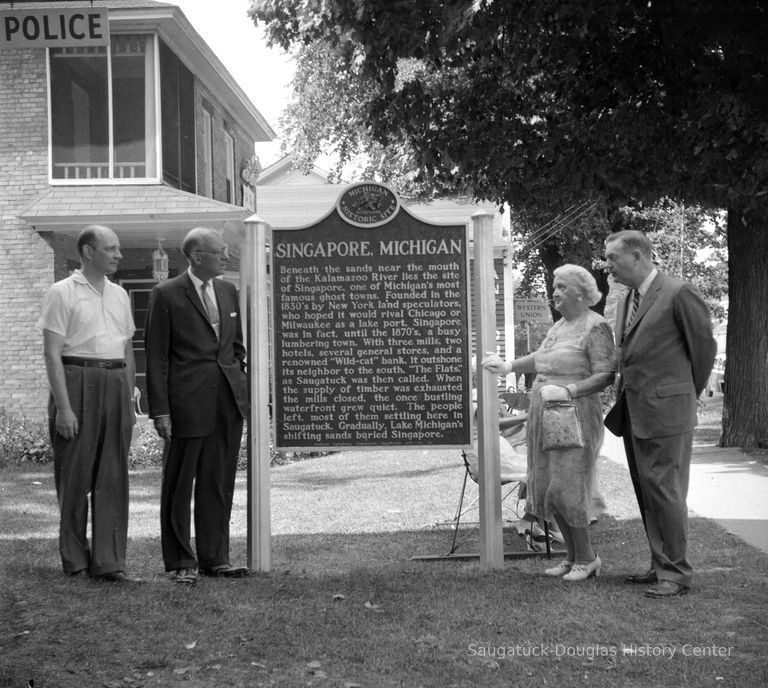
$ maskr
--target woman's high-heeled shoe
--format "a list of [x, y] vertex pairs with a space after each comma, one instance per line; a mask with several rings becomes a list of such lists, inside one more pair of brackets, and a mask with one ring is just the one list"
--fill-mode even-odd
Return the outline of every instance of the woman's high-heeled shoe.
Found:
[[602, 563], [599, 557], [597, 555], [594, 560], [588, 564], [573, 564], [569, 573], [563, 576], [563, 580], [566, 580], [574, 582], [585, 580], [593, 576], [598, 577], [601, 572]]
[[545, 570], [544, 574], [548, 576], [557, 577], [563, 576], [571, 571], [575, 563], [567, 560], [563, 560], [556, 566]]

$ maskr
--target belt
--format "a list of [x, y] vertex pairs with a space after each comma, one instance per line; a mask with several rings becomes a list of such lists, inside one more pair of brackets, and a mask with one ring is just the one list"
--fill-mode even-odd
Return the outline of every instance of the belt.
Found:
[[95, 359], [61, 356], [62, 363], [66, 365], [73, 365], [83, 367], [94, 367], [108, 369], [114, 369], [125, 368], [126, 364], [123, 359]]

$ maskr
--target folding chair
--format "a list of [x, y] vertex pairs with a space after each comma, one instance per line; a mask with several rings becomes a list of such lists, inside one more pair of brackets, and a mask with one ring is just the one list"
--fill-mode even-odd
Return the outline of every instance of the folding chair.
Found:
[[[520, 410], [527, 410], [530, 400], [529, 392], [509, 391], [500, 394], [501, 410], [502, 415], [499, 419], [500, 481], [503, 490], [501, 506], [512, 512], [517, 523], [523, 523], [528, 517], [519, 513], [519, 501], [524, 500], [527, 481], [527, 455], [525, 425], [528, 414]], [[471, 450], [462, 452], [464, 472], [457, 510], [453, 518], [435, 525], [449, 525], [454, 531], [449, 551], [445, 554], [412, 556], [412, 560], [428, 560], [474, 558], [480, 555], [458, 553], [457, 549], [473, 535], [472, 530], [459, 539], [460, 524], [467, 513], [478, 509], [479, 495], [468, 504], [464, 503], [468, 481], [479, 482], [479, 460], [477, 452], [477, 441], [475, 436]], [[518, 533], [524, 537], [528, 546], [526, 551], [505, 552], [504, 557], [526, 557], [546, 553], [548, 558], [552, 555], [551, 541], [563, 542], [561, 534], [552, 530], [546, 522], [542, 530], [535, 519], [521, 531], [518, 526]], [[545, 541], [545, 551], [537, 549], [539, 538]]]
[[[499, 436], [500, 462], [500, 483], [503, 488], [502, 505], [512, 509], [516, 521], [521, 518], [518, 508], [519, 501], [524, 498], [524, 493], [527, 476], [527, 461], [525, 453], [518, 451], [516, 447], [524, 447], [524, 425], [527, 415], [500, 418], [500, 431], [508, 433], [509, 437]], [[459, 503], [454, 518], [449, 522], [454, 532], [448, 556], [455, 554], [456, 550], [467, 540], [471, 533], [458, 540], [459, 532], [462, 519], [467, 513], [477, 508], [479, 497], [474, 498], [469, 504], [464, 504], [468, 478], [478, 484], [479, 476], [479, 460], [475, 442], [469, 451], [461, 451], [465, 469], [459, 499]], [[513, 442], [510, 438], [523, 434], [522, 442]]]
[[506, 406], [509, 412], [514, 414], [521, 411], [527, 413], [530, 403], [530, 390], [518, 390], [510, 387], [499, 395], [500, 399]]

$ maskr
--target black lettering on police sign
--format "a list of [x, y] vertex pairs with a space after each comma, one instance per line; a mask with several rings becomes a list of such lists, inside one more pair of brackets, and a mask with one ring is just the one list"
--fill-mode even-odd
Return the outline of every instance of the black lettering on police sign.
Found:
[[76, 46], [106, 46], [109, 42], [109, 28], [107, 10], [81, 9], [57, 9], [26, 11], [0, 11], [0, 47], [5, 49], [18, 48], [69, 47]]

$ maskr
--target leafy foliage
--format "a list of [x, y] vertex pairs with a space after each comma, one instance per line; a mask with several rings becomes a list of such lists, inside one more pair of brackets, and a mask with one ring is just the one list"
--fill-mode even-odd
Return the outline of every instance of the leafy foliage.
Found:
[[384, 145], [405, 142], [420, 184], [453, 193], [470, 185], [476, 197], [527, 208], [597, 198], [624, 203], [633, 199], [648, 202], [664, 194], [724, 206], [760, 192], [768, 176], [766, 108], [766, 59], [762, 44], [768, 20], [759, 2], [681, 1], [664, 3], [606, 0], [564, 3], [560, 0], [530, 0], [525, 2], [362, 0], [351, 5], [341, 0], [257, 0], [251, 3], [251, 15], [264, 25], [269, 39], [285, 48], [324, 44], [323, 55], [334, 54], [334, 68], [357, 80], [364, 92], [353, 93], [354, 127], [365, 128], [370, 138]]
[[[130, 468], [154, 467], [163, 465], [163, 442], [157, 434], [152, 424], [147, 422], [137, 422], [134, 428], [134, 432], [129, 459]], [[270, 465], [280, 465], [313, 457], [325, 455], [325, 452], [293, 453], [278, 452], [270, 447]], [[237, 467], [239, 471], [247, 469], [247, 443], [248, 435], [246, 429], [244, 429], [239, 450]]]
[[[520, 240], [520, 257], [527, 265], [524, 289], [538, 281], [541, 267], [548, 273], [565, 260], [592, 268], [618, 205], [649, 199], [677, 184], [658, 175], [681, 167], [674, 146], [659, 146], [657, 127], [668, 137], [679, 137], [680, 127], [659, 118], [670, 97], [659, 73], [671, 78], [672, 65], [662, 66], [654, 24], [672, 21], [677, 15], [633, 3], [595, 2], [571, 6], [562, 2], [514, 3], [452, 2], [361, 2], [356, 14], [339, 2], [252, 2], [252, 17], [264, 23], [269, 37], [287, 49], [295, 49], [298, 68], [294, 100], [284, 120], [292, 149], [307, 170], [322, 151], [339, 155], [334, 177], [354, 156], [369, 153], [367, 165], [358, 168], [358, 175], [391, 183], [402, 193], [426, 196], [442, 193], [467, 194], [513, 205], [513, 226]], [[687, 23], [707, 20], [712, 10], [704, 8]], [[574, 221], [569, 208], [588, 208]], [[605, 278], [595, 269], [600, 288], [607, 289]], [[539, 230], [562, 224], [558, 233]]]
[[[555, 268], [566, 262], [579, 264], [592, 272], [602, 293], [608, 294], [608, 280], [599, 258], [602, 254], [602, 237], [607, 226], [606, 209], [594, 203], [583, 202], [575, 205], [558, 214], [548, 211], [520, 211], [512, 208], [512, 219], [513, 250], [517, 262], [523, 264], [523, 277], [517, 292], [519, 296], [531, 296], [545, 292], [548, 298], [552, 297], [551, 279], [542, 280], [542, 271], [550, 276]], [[602, 312], [605, 302], [604, 298], [595, 308]], [[553, 311], [553, 316], [556, 320], [560, 315]]]
[[[541, 243], [537, 258], [547, 271], [565, 258], [582, 264], [606, 234], [626, 220], [639, 225], [649, 219], [642, 209], [665, 197], [691, 206], [727, 210], [730, 311], [728, 342], [729, 389], [740, 391], [725, 398], [723, 444], [768, 447], [768, 339], [768, 312], [758, 306], [768, 300], [768, 275], [761, 264], [768, 247], [768, 53], [763, 49], [768, 29], [768, 7], [754, 0], [580, 0], [423, 0], [251, 0], [251, 16], [264, 26], [269, 40], [288, 49], [321, 44], [335, 56], [336, 68], [361, 86], [348, 101], [347, 119], [337, 119], [333, 126], [346, 128], [359, 142], [374, 142], [389, 152], [410, 183], [424, 194], [465, 194], [513, 207], [522, 220], [521, 231], [528, 234], [584, 202], [596, 209], [592, 224]], [[637, 218], [618, 210], [624, 206], [642, 210]]]
[[134, 427], [133, 434], [129, 456], [129, 466], [132, 468], [143, 468], [163, 465], [163, 442], [155, 430], [152, 423], [140, 420], [138, 420]]
[[42, 464], [47, 463], [53, 458], [48, 437], [47, 422], [39, 420], [31, 420], [22, 415], [20, 416], [13, 415], [4, 409], [0, 409], [0, 467], [17, 466], [26, 463]]
[[355, 127], [350, 125], [358, 116], [359, 103], [365, 92], [364, 84], [348, 70], [341, 57], [328, 46], [321, 43], [314, 43], [298, 49], [296, 57], [297, 70], [294, 80], [294, 90], [300, 96], [289, 105], [283, 119], [288, 133], [288, 143], [283, 145], [296, 154], [298, 167], [309, 173], [319, 155], [334, 153], [339, 162], [332, 174], [330, 181], [338, 181], [344, 165], [359, 152], [361, 146]]
[[[47, 421], [11, 415], [4, 409], [0, 409], [0, 468], [30, 464], [47, 464], [53, 462], [53, 452], [50, 444]], [[134, 432], [129, 455], [129, 467], [133, 469], [162, 466], [163, 458], [163, 443], [154, 429], [152, 423], [138, 421], [134, 427]], [[279, 452], [271, 449], [270, 465], [280, 465], [324, 455], [328, 452]], [[238, 469], [243, 470], [247, 468], [247, 433], [244, 431], [238, 457]]]
[[662, 199], [651, 207], [637, 210], [626, 207], [622, 209], [622, 226], [646, 232], [654, 245], [656, 262], [662, 271], [695, 284], [707, 302], [711, 312], [716, 319], [723, 320], [726, 314], [722, 304], [723, 298], [727, 293], [727, 251], [724, 213], [712, 213], [699, 206], [686, 206], [667, 199]]
[[363, 122], [371, 98], [376, 92], [375, 84], [368, 78], [353, 69], [340, 51], [325, 43], [318, 41], [296, 48], [295, 60], [297, 68], [293, 83], [294, 98], [287, 108], [281, 121], [287, 137], [282, 147], [296, 155], [298, 168], [308, 173], [321, 155], [332, 156], [336, 161], [329, 177], [329, 182], [339, 182], [342, 177], [356, 179], [372, 179], [392, 185], [401, 195], [423, 196], [425, 189], [414, 182], [412, 155], [406, 141], [396, 141], [384, 146], [372, 138], [368, 129]]

